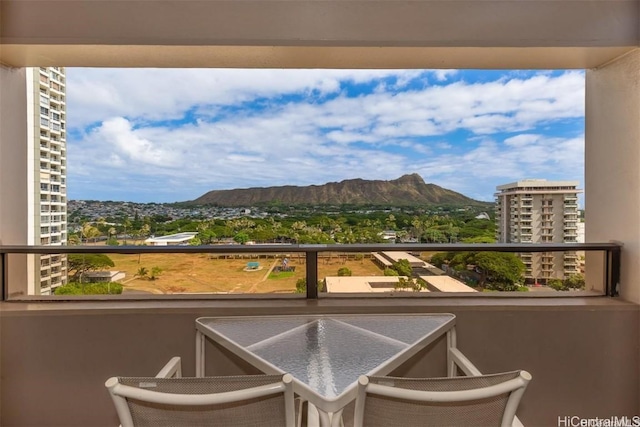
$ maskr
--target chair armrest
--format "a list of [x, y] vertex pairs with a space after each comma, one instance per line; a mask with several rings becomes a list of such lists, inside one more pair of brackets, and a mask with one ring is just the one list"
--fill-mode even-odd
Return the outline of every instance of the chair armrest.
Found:
[[182, 378], [181, 365], [181, 357], [173, 357], [158, 373], [155, 378], [171, 378], [173, 377], [178, 378]]
[[[449, 348], [450, 356], [456, 365], [463, 371], [466, 376], [481, 376], [482, 374], [477, 368], [461, 351], [456, 348]], [[517, 416], [515, 416], [511, 427], [524, 427], [524, 426]]]
[[481, 376], [482, 374], [465, 355], [456, 348], [449, 348], [450, 356], [458, 367], [464, 372], [466, 376]]

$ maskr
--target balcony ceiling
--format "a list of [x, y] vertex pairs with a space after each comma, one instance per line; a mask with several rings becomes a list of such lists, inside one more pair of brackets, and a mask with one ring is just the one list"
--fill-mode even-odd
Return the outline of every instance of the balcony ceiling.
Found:
[[484, 0], [363, 0], [261, 0], [209, 1], [177, 0], [120, 1], [102, 0], [75, 1], [61, 0], [3, 0], [0, 4], [0, 62], [10, 66], [208, 67], [383, 68], [594, 68], [638, 47], [639, 0]]

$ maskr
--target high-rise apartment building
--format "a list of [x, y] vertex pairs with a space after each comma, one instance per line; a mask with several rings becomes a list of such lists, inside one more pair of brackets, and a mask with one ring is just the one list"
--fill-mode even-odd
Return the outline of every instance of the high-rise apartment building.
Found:
[[[28, 218], [27, 237], [27, 245], [65, 245], [67, 241], [67, 197], [66, 174], [66, 84], [65, 68], [61, 67], [27, 68], [26, 78], [27, 96], [27, 205]], [[27, 263], [28, 291], [29, 295], [52, 294], [54, 289], [67, 282], [67, 263], [65, 255], [31, 255]]]
[[[578, 235], [578, 204], [577, 195], [582, 191], [577, 188], [578, 181], [549, 181], [542, 179], [527, 179], [497, 187], [496, 200], [497, 241], [501, 243], [576, 243]], [[540, 253], [523, 253], [519, 254], [526, 267], [525, 277], [529, 283], [544, 283], [551, 278], [562, 278], [578, 272], [578, 255], [574, 252], [544, 252]]]

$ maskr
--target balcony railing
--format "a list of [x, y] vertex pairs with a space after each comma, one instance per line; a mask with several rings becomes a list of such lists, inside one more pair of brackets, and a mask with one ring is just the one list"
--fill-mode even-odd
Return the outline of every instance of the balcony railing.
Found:
[[172, 253], [185, 254], [284, 254], [297, 253], [305, 255], [306, 275], [306, 299], [318, 299], [318, 254], [323, 253], [367, 253], [385, 251], [424, 252], [495, 252], [518, 253], [583, 251], [604, 251], [604, 287], [606, 295], [617, 296], [619, 289], [622, 244], [617, 242], [608, 243], [521, 244], [351, 244], [347, 245], [331, 244], [263, 245], [217, 245], [195, 246], [53, 246], [0, 246], [0, 278], [2, 282], [2, 300], [6, 300], [9, 294], [8, 283], [9, 271], [8, 254], [87, 254], [91, 253], [114, 254], [168, 254]]

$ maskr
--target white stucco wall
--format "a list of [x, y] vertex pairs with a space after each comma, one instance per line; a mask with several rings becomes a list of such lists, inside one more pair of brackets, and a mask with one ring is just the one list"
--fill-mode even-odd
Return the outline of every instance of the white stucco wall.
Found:
[[[588, 70], [586, 74], [586, 130], [585, 153], [585, 221], [588, 225], [585, 236], [587, 242], [605, 242], [613, 239], [623, 242], [621, 281], [620, 294], [627, 300], [640, 303], [640, 79], [640, 48], [601, 68]], [[587, 276], [596, 274], [598, 264], [590, 264], [588, 255], [586, 269]]]
[[[28, 215], [27, 208], [28, 198], [26, 169], [28, 162], [26, 145], [27, 137], [27, 111], [26, 68], [11, 68], [0, 66], [0, 245], [21, 245], [28, 244]], [[23, 294], [27, 293], [26, 284], [30, 282], [27, 277], [27, 264], [31, 258], [24, 255], [11, 255], [11, 267], [9, 271], [9, 282], [21, 285], [11, 288], [11, 294]]]

